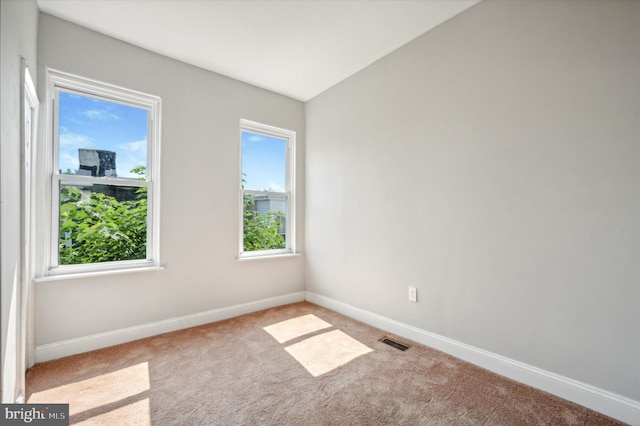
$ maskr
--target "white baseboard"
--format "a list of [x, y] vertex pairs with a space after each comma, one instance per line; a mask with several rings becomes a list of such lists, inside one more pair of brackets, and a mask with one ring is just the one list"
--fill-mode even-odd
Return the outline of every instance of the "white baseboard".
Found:
[[441, 351], [501, 375], [576, 403], [629, 424], [640, 426], [640, 402], [536, 367], [435, 334], [347, 304], [330, 298], [309, 292], [305, 292], [307, 301], [340, 313], [372, 326]]
[[36, 362], [42, 362], [132, 341], [160, 334], [205, 324], [230, 318], [286, 304], [305, 301], [305, 292], [297, 292], [281, 296], [245, 303], [184, 316], [116, 330], [38, 346], [36, 348]]

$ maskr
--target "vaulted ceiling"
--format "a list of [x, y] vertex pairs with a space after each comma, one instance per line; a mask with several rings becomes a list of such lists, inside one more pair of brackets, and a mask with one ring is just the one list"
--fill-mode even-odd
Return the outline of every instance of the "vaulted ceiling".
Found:
[[414, 39], [479, 2], [481, 0], [436, 0], [292, 1], [140, 0], [37, 0], [41, 11], [172, 58], [304, 101], [308, 100]]

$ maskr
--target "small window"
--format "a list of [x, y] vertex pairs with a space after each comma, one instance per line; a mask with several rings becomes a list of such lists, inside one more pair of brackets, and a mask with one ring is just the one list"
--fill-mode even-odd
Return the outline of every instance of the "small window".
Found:
[[295, 253], [294, 222], [294, 193], [293, 188], [295, 132], [242, 120], [241, 125], [241, 221], [240, 256], [245, 257], [263, 255]]
[[159, 216], [158, 201], [159, 129], [158, 125], [160, 104], [159, 98], [49, 70], [49, 77], [52, 112], [50, 117], [52, 132], [51, 212], [52, 236], [50, 259], [50, 273], [55, 274], [146, 266], [158, 266], [158, 232]]

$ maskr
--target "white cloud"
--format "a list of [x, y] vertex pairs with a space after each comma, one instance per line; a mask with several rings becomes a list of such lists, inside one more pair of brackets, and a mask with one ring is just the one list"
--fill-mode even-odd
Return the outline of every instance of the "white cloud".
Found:
[[141, 140], [137, 141], [134, 141], [121, 144], [119, 146], [120, 149], [131, 152], [137, 152], [146, 153], [147, 144], [147, 140]]
[[67, 169], [74, 171], [79, 168], [79, 161], [77, 157], [69, 153], [65, 152], [60, 154], [59, 161], [59, 168], [63, 173], [67, 171]]
[[117, 170], [120, 177], [138, 178], [139, 176], [130, 172], [134, 169], [134, 168], [147, 165], [147, 140], [139, 140], [120, 144], [118, 145]]
[[134, 178], [138, 178], [139, 176], [131, 172], [134, 168], [140, 166], [141, 164], [137, 162], [126, 159], [122, 161], [118, 160], [116, 165], [118, 177]]
[[80, 114], [92, 120], [99, 120], [103, 121], [110, 120], [119, 120], [120, 118], [119, 116], [105, 109], [94, 109], [90, 110], [84, 111]]
[[249, 136], [247, 136], [247, 140], [253, 142], [259, 142], [263, 140], [265, 138], [261, 135], [260, 135], [249, 133]]
[[285, 189], [281, 186], [273, 182], [270, 182], [269, 186], [266, 188], [265, 189], [266, 191], [275, 192], [285, 192]]
[[62, 126], [59, 133], [59, 143], [61, 147], [70, 148], [87, 148], [93, 146], [93, 142], [89, 136], [81, 134], [71, 132], [70, 133], [66, 127]]

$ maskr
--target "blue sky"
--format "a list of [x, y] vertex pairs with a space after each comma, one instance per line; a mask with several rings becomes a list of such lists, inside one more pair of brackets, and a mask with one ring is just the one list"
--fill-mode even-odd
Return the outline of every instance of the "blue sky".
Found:
[[59, 126], [59, 169], [64, 173], [69, 169], [75, 173], [78, 168], [78, 148], [107, 150], [116, 152], [116, 172], [118, 177], [138, 177], [130, 172], [134, 167], [147, 165], [147, 119], [148, 113], [146, 109], [132, 107], [110, 102], [65, 92], [61, 92], [59, 98], [60, 107]]
[[245, 131], [242, 131], [242, 171], [246, 180], [245, 189], [256, 190], [265, 190], [281, 192], [285, 192], [286, 158], [286, 141], [282, 139], [274, 138]]

